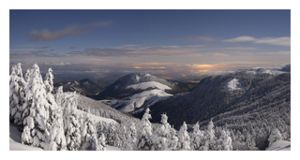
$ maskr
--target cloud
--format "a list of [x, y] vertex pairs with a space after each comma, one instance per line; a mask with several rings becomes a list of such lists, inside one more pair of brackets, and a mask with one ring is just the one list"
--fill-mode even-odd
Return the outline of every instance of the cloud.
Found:
[[99, 22], [91, 23], [84, 25], [78, 25], [68, 26], [62, 29], [58, 30], [40, 29], [42, 30], [34, 30], [29, 33], [30, 38], [37, 41], [50, 41], [62, 39], [66, 37], [75, 36], [76, 36], [87, 33], [95, 29], [95, 28], [104, 27], [105, 27], [111, 24], [111, 21], [108, 21], [104, 22]]
[[148, 47], [136, 45], [124, 45], [119, 47], [101, 48], [88, 48], [81, 50], [77, 50], [69, 52], [69, 54], [73, 54], [92, 56], [110, 56], [108, 57], [117, 56], [147, 56], [152, 55], [166, 56], [183, 55], [198, 54], [200, 50], [202, 47], [202, 45], [181, 45], [175, 46], [177, 45], [161, 46], [156, 46]]
[[223, 40], [226, 42], [235, 43], [248, 42], [258, 44], [265, 44], [269, 45], [284, 46], [289, 47], [290, 45], [290, 37], [261, 37], [259, 38], [251, 36], [241, 36], [237, 37]]

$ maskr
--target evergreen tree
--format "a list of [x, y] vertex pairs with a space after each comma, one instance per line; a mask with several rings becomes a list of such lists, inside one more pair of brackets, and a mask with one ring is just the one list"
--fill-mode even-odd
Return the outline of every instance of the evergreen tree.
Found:
[[[81, 130], [80, 126], [79, 117], [76, 112], [77, 104], [78, 106], [77, 98], [75, 94], [72, 94], [71, 96], [65, 97], [63, 102], [62, 105], [64, 108], [64, 118], [65, 116], [64, 123], [64, 127], [66, 139], [67, 147], [68, 150], [79, 150], [81, 145]], [[57, 94], [61, 94], [62, 87], [60, 87], [60, 88], [57, 93]]]
[[129, 131], [128, 134], [130, 134], [126, 137], [128, 137], [128, 143], [126, 144], [129, 144], [128, 149], [131, 150], [136, 150], [137, 148], [137, 132], [135, 124], [132, 122], [129, 127]]
[[171, 126], [168, 122], [168, 118], [166, 114], [162, 114], [161, 117], [161, 124], [162, 124], [157, 130], [153, 139], [154, 143], [154, 149], [157, 150], [170, 150], [170, 144], [172, 139], [171, 138], [171, 131], [172, 127]]
[[280, 132], [277, 128], [276, 128], [272, 130], [270, 135], [268, 139], [269, 143], [269, 146], [278, 141], [282, 140], [282, 136]]
[[105, 150], [106, 146], [106, 139], [103, 133], [102, 132], [99, 138], [99, 143], [98, 141], [99, 145], [98, 143], [98, 149], [96, 150]]
[[170, 143], [168, 144], [169, 146], [167, 147], [171, 150], [177, 150], [178, 146], [177, 148], [178, 144], [178, 142], [177, 131], [173, 128], [171, 128], [170, 133]]
[[187, 126], [185, 122], [184, 122], [179, 131], [178, 136], [178, 149], [181, 150], [189, 150], [191, 149], [190, 144], [190, 137], [187, 131]]
[[149, 119], [151, 119], [150, 109], [148, 108], [147, 108], [142, 118], [142, 123], [141, 134], [138, 141], [138, 149], [143, 150], [151, 150], [152, 148], [152, 125]]
[[192, 141], [191, 145], [194, 150], [199, 150], [203, 149], [201, 148], [204, 144], [204, 134], [200, 129], [198, 121], [193, 127], [193, 132], [191, 134], [191, 143]]
[[48, 93], [52, 93], [53, 91], [54, 85], [54, 81], [53, 70], [50, 68], [49, 68], [47, 73], [46, 74], [44, 80], [45, 78], [44, 82], [47, 94]]
[[20, 63], [16, 64], [18, 65], [12, 66], [10, 77], [10, 83], [9, 81], [10, 90], [10, 118], [13, 123], [17, 125], [22, 126], [23, 122], [23, 118], [22, 116], [27, 103], [26, 100], [26, 94], [25, 89], [27, 84], [24, 78], [23, 77], [22, 68]]
[[87, 117], [85, 120], [82, 134], [82, 138], [83, 138], [82, 140], [83, 144], [82, 142], [82, 147], [80, 147], [84, 150], [99, 150], [98, 141], [96, 131], [94, 128], [94, 125], [92, 121]]
[[216, 148], [216, 139], [214, 127], [214, 124], [212, 120], [210, 120], [210, 122], [208, 124], [206, 132], [206, 140], [205, 144], [204, 149], [215, 150]]
[[231, 150], [233, 149], [232, 144], [232, 139], [231, 139], [229, 131], [225, 130], [222, 130], [221, 133], [221, 138], [220, 136], [221, 142], [221, 148], [219, 149], [224, 150]]
[[246, 143], [249, 150], [257, 150], [255, 139], [255, 137], [252, 137], [250, 133], [248, 131], [246, 134]]
[[[49, 102], [47, 101], [45, 88], [40, 72], [39, 67], [35, 64], [34, 64], [30, 72], [28, 86], [26, 89], [27, 95], [30, 99], [32, 94], [32, 98], [31, 100], [29, 104], [28, 102], [29, 112], [30, 110], [29, 114], [25, 119], [24, 123], [25, 121], [24, 127], [26, 127], [26, 130], [30, 129], [30, 134], [26, 136], [21, 136], [24, 137], [30, 136], [30, 138], [22, 139], [22, 142], [27, 143], [27, 139], [33, 139], [32, 143], [30, 143], [34, 146], [40, 147], [46, 149], [48, 149], [48, 142], [50, 134], [48, 128], [47, 123], [49, 119]], [[32, 119], [34, 124], [32, 128], [28, 126], [31, 124], [28, 124], [28, 119]]]

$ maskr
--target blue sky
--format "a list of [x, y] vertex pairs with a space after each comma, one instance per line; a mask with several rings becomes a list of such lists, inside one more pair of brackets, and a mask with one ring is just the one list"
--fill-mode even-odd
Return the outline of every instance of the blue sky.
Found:
[[212, 70], [219, 70], [225, 66], [253, 66], [258, 65], [263, 66], [282, 65], [290, 62], [290, 10], [285, 10], [10, 10], [10, 46], [11, 62], [35, 63], [53, 65], [83, 65], [116, 69], [116, 65], [120, 66], [129, 70], [142, 69], [154, 71], [158, 67], [159, 71], [168, 69], [172, 66], [206, 72]]

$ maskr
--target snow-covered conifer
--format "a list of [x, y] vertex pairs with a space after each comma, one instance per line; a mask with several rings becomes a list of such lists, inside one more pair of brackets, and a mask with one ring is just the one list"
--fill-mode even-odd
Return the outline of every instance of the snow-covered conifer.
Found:
[[171, 128], [170, 133], [170, 139], [168, 148], [171, 150], [177, 150], [178, 146], [177, 148], [178, 142], [177, 131], [173, 128]]
[[220, 143], [221, 148], [218, 149], [225, 150], [232, 150], [233, 148], [232, 143], [232, 139], [231, 139], [229, 131], [228, 131], [224, 129], [222, 129], [220, 139], [221, 145]]
[[180, 129], [178, 133], [178, 149], [181, 150], [189, 150], [191, 149], [190, 142], [190, 137], [187, 131], [187, 124], [184, 122]]
[[152, 148], [152, 125], [149, 119], [151, 119], [150, 109], [148, 108], [147, 108], [142, 118], [142, 123], [141, 134], [138, 141], [138, 149], [143, 150], [151, 150]]
[[82, 135], [82, 147], [80, 147], [84, 150], [97, 150], [99, 149], [98, 144], [98, 140], [95, 128], [94, 127], [94, 123], [87, 117], [84, 123]]
[[[210, 120], [207, 127], [206, 133], [205, 144], [204, 148], [206, 148], [210, 150], [215, 150], [216, 148], [216, 138], [215, 133], [214, 124], [212, 120]], [[206, 146], [207, 145], [209, 146]]]
[[171, 148], [169, 148], [171, 141], [171, 133], [170, 133], [172, 128], [170, 124], [168, 122], [168, 118], [166, 114], [162, 114], [161, 117], [161, 124], [162, 124], [156, 131], [153, 139], [154, 147], [155, 150], [168, 150]]
[[[28, 102], [29, 111], [29, 115], [25, 118], [33, 118], [34, 128], [31, 129], [30, 134], [30, 135], [33, 140], [32, 145], [35, 146], [40, 147], [45, 149], [48, 148], [47, 143], [48, 138], [50, 134], [48, 128], [47, 123], [49, 119], [49, 102], [47, 101], [45, 88], [40, 72], [38, 65], [34, 64], [31, 70], [28, 85], [26, 88], [27, 95], [27, 97], [29, 101], [31, 97], [31, 101]], [[29, 125], [27, 120], [24, 121], [24, 126]], [[29, 128], [31, 127], [27, 127], [27, 129]]]
[[50, 68], [49, 68], [47, 73], [46, 74], [44, 80], [45, 78], [44, 82], [47, 94], [48, 92], [52, 93], [53, 91], [54, 85], [54, 81], [53, 70]]
[[105, 150], [106, 146], [106, 139], [103, 133], [102, 132], [99, 138], [98, 145], [98, 149], [96, 150]]
[[128, 145], [129, 143], [128, 149], [131, 150], [136, 150], [137, 140], [137, 132], [135, 124], [132, 122], [129, 127], [128, 135], [129, 134], [127, 137], [128, 137]]
[[13, 123], [17, 125], [22, 126], [24, 117], [22, 116], [25, 109], [27, 103], [26, 100], [26, 93], [25, 88], [27, 84], [23, 77], [22, 68], [20, 63], [16, 64], [18, 65], [12, 66], [10, 78], [10, 84], [9, 82], [10, 88], [10, 118], [13, 122]]
[[[76, 114], [77, 103], [78, 105], [77, 98], [74, 94], [64, 98], [62, 105], [64, 109], [64, 125], [66, 140], [67, 149], [70, 150], [79, 150], [81, 145], [81, 131], [79, 117], [77, 113]], [[57, 94], [60, 94], [61, 90], [62, 92], [62, 87], [59, 88]]]
[[268, 139], [269, 143], [269, 146], [275, 142], [278, 141], [282, 140], [282, 136], [279, 130], [279, 129], [276, 128], [272, 130], [270, 135]]
[[191, 147], [195, 150], [201, 150], [201, 148], [204, 144], [204, 134], [200, 129], [198, 121], [193, 127], [193, 130], [191, 134]]

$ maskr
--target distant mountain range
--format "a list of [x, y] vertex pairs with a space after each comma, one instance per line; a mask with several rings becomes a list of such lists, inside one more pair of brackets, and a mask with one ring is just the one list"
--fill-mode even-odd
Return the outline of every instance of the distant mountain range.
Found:
[[163, 113], [167, 113], [169, 123], [177, 129], [185, 122], [190, 126], [199, 121], [201, 126], [205, 126], [208, 121], [212, 119], [216, 126], [225, 126], [235, 131], [241, 132], [245, 135], [250, 132], [255, 137], [256, 145], [260, 149], [265, 149], [268, 144], [266, 136], [270, 134], [270, 128], [278, 128], [282, 133], [285, 139], [290, 139], [290, 64], [281, 68], [274, 69], [270, 68], [254, 68], [216, 75], [204, 76], [198, 81], [184, 82], [173, 80], [166, 80], [147, 73], [133, 73], [123, 76], [105, 87], [101, 86], [89, 79], [60, 83], [56, 85], [63, 85], [65, 91], [75, 91], [90, 98], [84, 96], [80, 96], [79, 105], [79, 109], [97, 116], [113, 119], [120, 123], [125, 121], [138, 122], [137, 118], [141, 118], [146, 108], [150, 108], [152, 117], [152, 122], [159, 123]]
[[83, 79], [81, 80], [76, 80], [63, 82], [57, 83], [55, 84], [56, 88], [58, 86], [63, 86], [64, 90], [64, 91], [71, 92], [76, 91], [76, 92], [86, 96], [93, 96], [97, 95], [101, 91], [101, 87], [96, 83], [92, 81], [89, 79]]
[[280, 114], [279, 110], [289, 115], [290, 103], [290, 65], [286, 65], [285, 67], [277, 69], [256, 68], [230, 73], [212, 76], [206, 76], [199, 82], [182, 82], [174, 80], [166, 80], [147, 73], [131, 73], [120, 78], [106, 87], [101, 91], [100, 87], [95, 83], [87, 79], [58, 84], [64, 86], [64, 90], [69, 91], [76, 91], [81, 94], [86, 95], [94, 99], [101, 100], [101, 102], [123, 112], [129, 113], [137, 117], [141, 117], [144, 109], [150, 107], [152, 114], [153, 122], [159, 122], [161, 113], [167, 113], [170, 123], [177, 128], [185, 121], [191, 124], [198, 121], [205, 122], [212, 118], [221, 125], [229, 125], [235, 121], [248, 118], [244, 115], [260, 114], [269, 110], [276, 111], [272, 116]]

